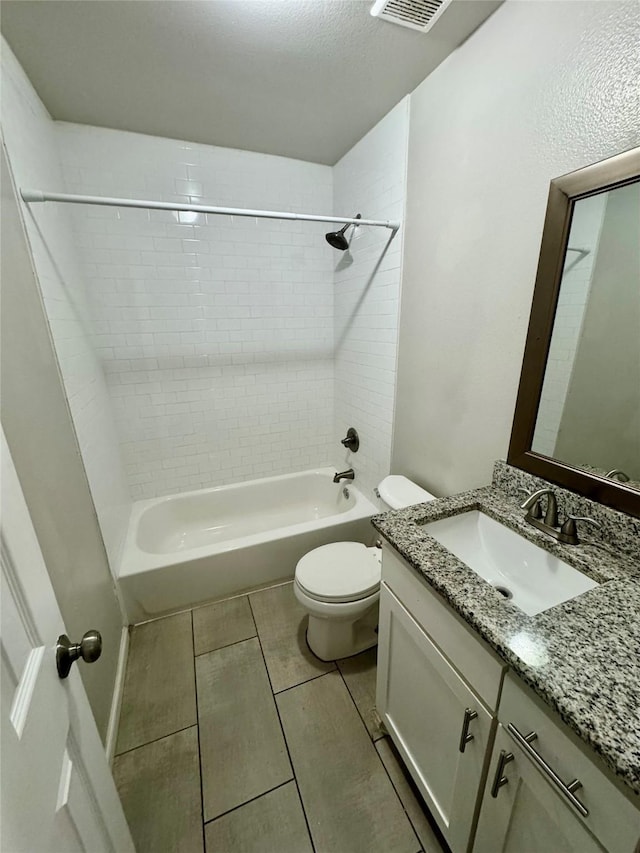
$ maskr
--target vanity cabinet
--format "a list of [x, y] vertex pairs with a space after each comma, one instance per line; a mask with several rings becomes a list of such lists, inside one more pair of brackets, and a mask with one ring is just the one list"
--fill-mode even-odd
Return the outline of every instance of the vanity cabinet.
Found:
[[[491, 704], [497, 701], [504, 665], [459, 623], [446, 638], [447, 653], [424, 626], [431, 626], [437, 636], [447, 627], [442, 609], [447, 607], [416, 577], [412, 577], [394, 554], [390, 552], [383, 555], [383, 581], [380, 598], [377, 703], [378, 711], [431, 812], [453, 853], [462, 853], [469, 849], [496, 723]], [[453, 664], [450, 655], [459, 663], [464, 660], [471, 666], [478, 660], [483, 692], [491, 698], [486, 702]]]
[[493, 716], [388, 588], [382, 587], [380, 602], [380, 631], [386, 638], [385, 650], [379, 657], [378, 708], [384, 722], [442, 832], [454, 852], [467, 850], [493, 725]]
[[434, 818], [453, 853], [603, 853], [640, 853], [640, 810], [632, 795], [597, 763], [587, 746], [516, 676], [496, 654], [395, 551], [384, 544], [379, 627], [377, 705], [379, 713]]

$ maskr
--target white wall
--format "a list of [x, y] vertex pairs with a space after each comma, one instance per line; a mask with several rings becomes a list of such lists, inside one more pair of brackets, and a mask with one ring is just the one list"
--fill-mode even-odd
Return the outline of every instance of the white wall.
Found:
[[[322, 238], [326, 227], [320, 224], [95, 207], [73, 209], [73, 223], [90, 295], [97, 349], [106, 372], [132, 496], [137, 499], [327, 465], [335, 458], [333, 428], [333, 253]], [[67, 191], [252, 208], [330, 213], [332, 200], [331, 168], [283, 158], [85, 126], [57, 124], [57, 138]]]
[[[342, 460], [341, 468], [353, 467], [356, 473], [356, 484], [371, 500], [376, 501], [373, 490], [390, 469], [393, 416], [396, 373], [397, 338], [403, 235], [402, 229], [393, 237], [388, 229], [362, 227], [347, 233], [351, 237], [350, 248], [344, 254], [334, 250], [335, 284], [334, 318], [335, 330], [335, 439], [342, 439], [351, 425], [357, 429], [361, 443], [357, 453], [336, 450], [334, 458]], [[334, 166], [334, 212], [384, 220], [402, 220], [404, 215], [409, 98], [405, 98]]]
[[[109, 398], [103, 373], [91, 343], [91, 329], [83, 279], [78, 262], [78, 256], [66, 209], [58, 205], [35, 205], [29, 209], [24, 206], [27, 231], [74, 424], [102, 533], [112, 567], [117, 567], [131, 504], [122, 466]], [[53, 122], [4, 39], [2, 45], [2, 129], [12, 171], [18, 186], [64, 191], [65, 187], [57, 155]]]
[[407, 209], [396, 414], [392, 463], [394, 470], [410, 476], [437, 494], [448, 494], [490, 482], [493, 461], [507, 454], [549, 184], [552, 178], [640, 144], [638, 81], [640, 68], [637, 40], [640, 23], [640, 6], [634, 2], [514, 2], [508, 1], [464, 44], [415, 90], [411, 97]]

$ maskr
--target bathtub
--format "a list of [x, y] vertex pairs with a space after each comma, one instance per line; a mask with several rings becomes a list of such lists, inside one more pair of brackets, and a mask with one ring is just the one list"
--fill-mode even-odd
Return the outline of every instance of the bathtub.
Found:
[[133, 506], [118, 578], [130, 622], [135, 623], [163, 614], [293, 577], [297, 561], [308, 551], [323, 544], [343, 540], [359, 541], [370, 544], [376, 536], [368, 520], [379, 510], [349, 483], [333, 484], [334, 468], [324, 468], [136, 502]]

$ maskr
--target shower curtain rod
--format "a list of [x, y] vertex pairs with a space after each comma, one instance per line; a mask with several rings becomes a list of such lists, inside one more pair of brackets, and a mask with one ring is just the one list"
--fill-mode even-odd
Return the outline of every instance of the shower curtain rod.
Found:
[[231, 215], [258, 218], [313, 221], [357, 225], [366, 225], [389, 228], [395, 233], [400, 227], [400, 221], [358, 219], [335, 216], [325, 216], [287, 212], [223, 207], [146, 200], [96, 196], [49, 192], [30, 189], [21, 189], [20, 194], [25, 203], [38, 203], [50, 201], [77, 204], [84, 204], [175, 211]]

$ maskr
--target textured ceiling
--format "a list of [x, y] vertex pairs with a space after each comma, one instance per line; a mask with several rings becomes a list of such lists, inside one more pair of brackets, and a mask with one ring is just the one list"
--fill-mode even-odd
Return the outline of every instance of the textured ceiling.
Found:
[[1, 29], [54, 119], [165, 136], [333, 164], [393, 106], [408, 93], [500, 5], [501, 0], [455, 0], [427, 35], [370, 17], [371, 0], [132, 0], [3, 0]]

